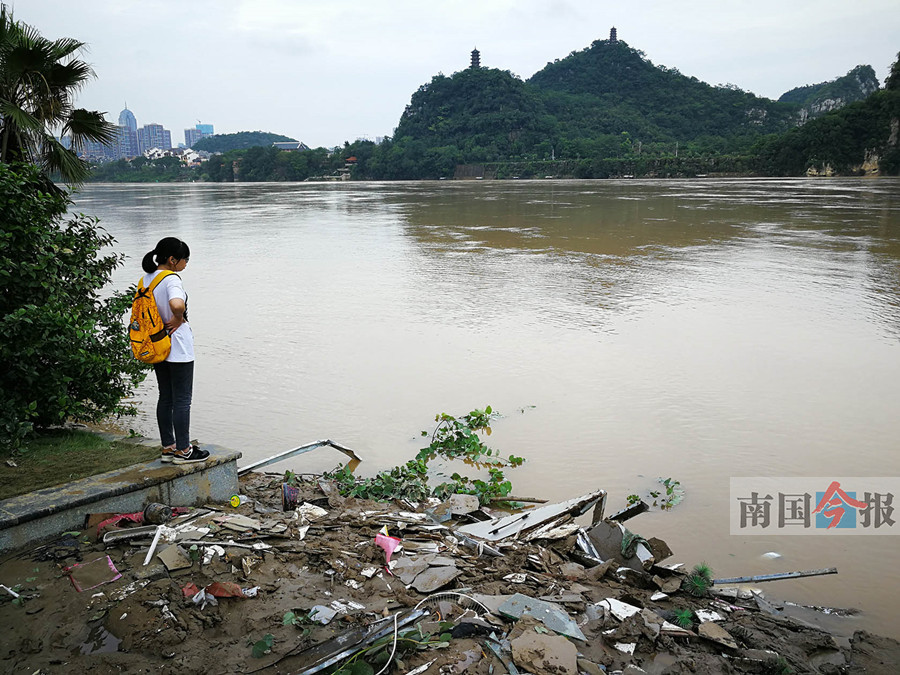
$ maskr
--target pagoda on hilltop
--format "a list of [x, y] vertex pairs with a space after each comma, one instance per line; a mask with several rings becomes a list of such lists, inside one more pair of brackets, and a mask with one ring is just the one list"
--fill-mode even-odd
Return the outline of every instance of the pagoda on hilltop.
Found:
[[480, 69], [480, 52], [476, 48], [471, 51], [471, 58], [470, 69]]
[[612, 27], [610, 30], [609, 42], [613, 44], [617, 43], [617, 32], [615, 27]]

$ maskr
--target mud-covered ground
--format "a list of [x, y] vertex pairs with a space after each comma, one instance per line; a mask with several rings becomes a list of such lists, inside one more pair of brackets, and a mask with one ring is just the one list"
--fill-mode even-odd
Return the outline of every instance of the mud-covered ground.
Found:
[[[302, 673], [344, 651], [345, 655], [317, 672], [378, 673], [394, 653], [384, 673], [525, 673], [562, 675], [572, 673], [900, 673], [900, 643], [852, 629], [852, 619], [778, 604], [743, 589], [695, 597], [679, 589], [683, 575], [665, 560], [651, 567], [616, 555], [600, 566], [583, 554], [566, 522], [545, 538], [500, 540], [481, 549], [455, 531], [458, 526], [488, 517], [482, 512], [456, 516], [438, 526], [422, 504], [378, 503], [340, 497], [331, 485], [313, 480], [299, 485], [298, 510], [282, 511], [282, 477], [270, 474], [252, 474], [241, 482], [247, 501], [237, 508], [222, 504], [207, 512], [196, 509], [167, 524], [178, 531], [164, 530], [148, 565], [143, 565], [152, 542], [153, 526], [126, 521], [97, 527], [103, 516], [94, 517], [88, 529], [2, 557], [0, 583], [21, 594], [19, 601], [0, 589], [0, 671], [11, 673]], [[402, 542], [389, 573], [385, 568], [385, 551], [374, 542], [382, 527]], [[104, 544], [102, 538], [110, 532], [141, 535]], [[520, 610], [528, 598], [544, 601], [544, 609]], [[676, 613], [691, 609], [685, 629], [675, 625]], [[639, 532], [639, 516], [626, 524]]]

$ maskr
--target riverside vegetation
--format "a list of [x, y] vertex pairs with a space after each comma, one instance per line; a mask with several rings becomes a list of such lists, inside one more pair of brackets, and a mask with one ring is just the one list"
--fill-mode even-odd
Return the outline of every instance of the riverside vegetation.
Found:
[[69, 37], [49, 41], [31, 26], [15, 21], [5, 5], [0, 5], [0, 223], [0, 354], [0, 374], [0, 451], [7, 453], [22, 450], [24, 439], [36, 429], [59, 425], [71, 418], [89, 422], [132, 410], [125, 401], [146, 373], [128, 353], [128, 342], [121, 318], [130, 303], [130, 292], [106, 294], [104, 288], [124, 256], [102, 253], [114, 240], [99, 225], [97, 219], [81, 214], [65, 218], [72, 199], [49, 179], [51, 173], [75, 185], [90, 173], [86, 164], [52, 135], [59, 127], [74, 147], [85, 140], [109, 140], [114, 129], [99, 112], [74, 107], [75, 94], [94, 73], [78, 56], [86, 45]]
[[488, 178], [545, 177], [602, 178], [620, 176], [689, 176], [712, 173], [781, 176], [803, 175], [810, 168], [853, 174], [869, 159], [878, 158], [882, 175], [900, 173], [900, 145], [891, 130], [900, 118], [900, 97], [896, 62], [882, 90], [871, 66], [859, 66], [832, 81], [795, 88], [773, 102], [729, 84], [713, 86], [668, 67], [653, 65], [642, 52], [621, 41], [597, 40], [590, 47], [554, 61], [525, 81], [506, 70], [469, 68], [449, 76], [438, 74], [413, 93], [392, 137], [379, 144], [361, 140], [330, 151], [323, 148], [301, 152], [281, 152], [270, 145], [239, 149], [238, 133], [205, 139], [208, 148], [221, 147], [224, 153], [195, 168], [181, 167], [170, 161], [121, 160], [95, 169], [94, 180], [113, 181], [179, 180], [230, 181], [295, 181], [330, 175], [345, 167], [354, 179], [390, 180], [453, 177], [458, 165], [477, 165]]

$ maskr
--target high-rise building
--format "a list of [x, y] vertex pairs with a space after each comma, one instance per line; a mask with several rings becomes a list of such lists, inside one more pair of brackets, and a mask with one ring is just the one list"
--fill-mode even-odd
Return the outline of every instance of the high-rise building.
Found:
[[116, 127], [115, 151], [114, 153], [116, 158], [134, 157], [139, 154], [138, 147], [138, 140], [136, 131], [125, 125], [120, 125]]
[[137, 129], [138, 149], [141, 154], [150, 149], [155, 148], [163, 150], [171, 149], [171, 131], [164, 129], [161, 124], [152, 123]]
[[121, 127], [126, 127], [135, 133], [137, 129], [137, 122], [133, 113], [128, 109], [127, 106], [119, 113], [118, 124]]
[[204, 124], [198, 123], [195, 127], [196, 130], [200, 131], [203, 137], [211, 136], [214, 135], [214, 124]]
[[199, 129], [193, 128], [195, 129], [185, 129], [184, 131], [185, 145], [188, 147], [193, 147], [194, 143], [195, 143], [202, 138], [202, 133]]

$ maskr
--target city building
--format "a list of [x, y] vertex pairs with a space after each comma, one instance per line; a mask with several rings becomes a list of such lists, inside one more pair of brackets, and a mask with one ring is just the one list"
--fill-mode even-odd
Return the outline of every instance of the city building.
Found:
[[138, 149], [141, 154], [148, 150], [155, 148], [162, 150], [168, 150], [172, 148], [171, 137], [171, 131], [164, 129], [161, 124], [152, 123], [137, 129]]
[[113, 154], [113, 159], [129, 157], [136, 157], [139, 153], [139, 148], [137, 134], [137, 122], [135, 116], [126, 106], [119, 114], [117, 131]]
[[294, 141], [288, 141], [286, 142], [273, 142], [273, 146], [279, 150], [288, 151], [307, 151], [310, 149], [305, 143]]
[[198, 123], [195, 127], [195, 129], [200, 131], [203, 137], [211, 136], [214, 135], [214, 124], [206, 124]]
[[189, 148], [193, 147], [194, 143], [195, 143], [203, 137], [202, 131], [196, 128], [184, 129], [185, 145]]

